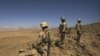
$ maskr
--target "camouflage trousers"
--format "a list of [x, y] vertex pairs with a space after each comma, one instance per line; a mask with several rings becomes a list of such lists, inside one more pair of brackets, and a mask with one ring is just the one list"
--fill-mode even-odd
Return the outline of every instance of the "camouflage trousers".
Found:
[[81, 32], [82, 31], [77, 31], [77, 39], [76, 40], [78, 44], [80, 42]]
[[62, 44], [64, 43], [66, 32], [61, 32], [61, 36], [60, 37]]

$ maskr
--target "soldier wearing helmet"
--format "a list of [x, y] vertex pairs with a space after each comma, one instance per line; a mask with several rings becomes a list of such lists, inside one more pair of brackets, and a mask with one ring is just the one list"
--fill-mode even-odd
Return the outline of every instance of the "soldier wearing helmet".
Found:
[[48, 23], [46, 22], [42, 22], [40, 25], [42, 29], [42, 30], [39, 35], [38, 41], [38, 45], [39, 45], [37, 49], [37, 50], [40, 54], [42, 56], [49, 56], [50, 54], [49, 55], [50, 47], [50, 37], [48, 29]]
[[80, 41], [81, 33], [82, 25], [81, 27], [81, 22], [80, 17], [77, 21], [76, 27], [77, 33], [77, 40], [76, 38], [78, 44]]
[[66, 34], [67, 26], [66, 22], [65, 17], [61, 17], [61, 23], [59, 27], [59, 30], [60, 34], [61, 44], [64, 44], [65, 34]]

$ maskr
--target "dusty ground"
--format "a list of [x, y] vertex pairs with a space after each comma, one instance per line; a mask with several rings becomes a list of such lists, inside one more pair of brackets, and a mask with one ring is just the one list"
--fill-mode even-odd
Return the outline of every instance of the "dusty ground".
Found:
[[[63, 49], [59, 48], [60, 47], [52, 46], [51, 49], [51, 56], [100, 56], [100, 23], [97, 23], [93, 24], [85, 25], [83, 28], [83, 32], [81, 37], [80, 44], [77, 45], [76, 42], [76, 33], [74, 28], [71, 28], [69, 32], [69, 33], [66, 34], [65, 45]], [[20, 30], [22, 29], [14, 31], [13, 30], [11, 31], [0, 31], [0, 56], [18, 56], [18, 51], [21, 49], [26, 49], [29, 43], [33, 42], [38, 38], [39, 30], [35, 30], [37, 29], [33, 30], [32, 29], [30, 30]], [[51, 32], [51, 38], [54, 39], [58, 39], [59, 37], [59, 35], [57, 29], [52, 29]]]

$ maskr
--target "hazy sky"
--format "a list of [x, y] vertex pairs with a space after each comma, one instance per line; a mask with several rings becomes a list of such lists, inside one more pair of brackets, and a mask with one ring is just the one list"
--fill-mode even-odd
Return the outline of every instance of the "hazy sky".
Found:
[[75, 25], [78, 18], [80, 17], [82, 20], [82, 24], [86, 24], [96, 22], [100, 22], [100, 0], [0, 0], [0, 27], [39, 27], [40, 22], [45, 21], [47, 21], [49, 23], [50, 27], [53, 26], [57, 27], [58, 25], [59, 27], [60, 22], [60, 18], [61, 16], [65, 16], [68, 24], [68, 26], [73, 26]]

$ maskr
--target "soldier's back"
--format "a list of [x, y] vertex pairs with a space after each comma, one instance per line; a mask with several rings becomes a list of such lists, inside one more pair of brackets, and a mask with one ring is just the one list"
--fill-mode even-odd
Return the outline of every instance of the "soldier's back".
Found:
[[76, 29], [80, 31], [81, 29], [81, 24], [79, 23], [76, 24]]

